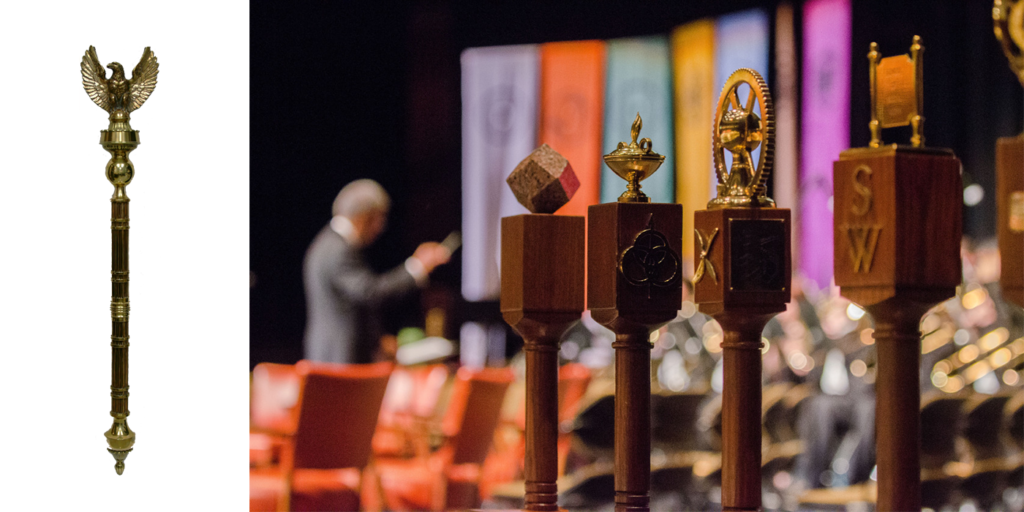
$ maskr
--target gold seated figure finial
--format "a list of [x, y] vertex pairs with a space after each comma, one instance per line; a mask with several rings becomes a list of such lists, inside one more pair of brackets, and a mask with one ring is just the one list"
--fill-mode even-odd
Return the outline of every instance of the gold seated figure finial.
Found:
[[637, 202], [646, 203], [650, 202], [650, 198], [641, 191], [640, 182], [655, 173], [666, 157], [655, 153], [652, 148], [652, 141], [648, 138], [637, 140], [643, 125], [639, 112], [631, 127], [631, 141], [628, 145], [624, 142], [619, 142], [615, 151], [603, 156], [605, 162], [618, 176], [627, 181], [627, 190], [618, 198], [618, 202]]
[[[708, 203], [708, 210], [731, 207], [775, 207], [774, 201], [766, 196], [766, 185], [773, 164], [774, 150], [774, 108], [769, 90], [762, 76], [754, 70], [744, 68], [734, 72], [726, 82], [717, 106], [713, 131], [713, 155], [715, 171], [718, 179], [717, 196]], [[750, 88], [745, 100], [741, 101], [739, 91], [744, 84]], [[732, 157], [731, 169], [727, 169], [724, 150], [729, 150]], [[756, 167], [751, 154], [760, 146], [760, 154]]]
[[923, 148], [925, 140], [923, 132], [923, 47], [920, 36], [914, 35], [909, 56], [905, 54], [881, 59], [877, 43], [872, 42], [868, 53], [871, 102], [871, 120], [869, 124], [871, 135], [870, 147], [875, 148], [882, 147], [881, 129], [910, 125], [912, 129], [911, 146]]

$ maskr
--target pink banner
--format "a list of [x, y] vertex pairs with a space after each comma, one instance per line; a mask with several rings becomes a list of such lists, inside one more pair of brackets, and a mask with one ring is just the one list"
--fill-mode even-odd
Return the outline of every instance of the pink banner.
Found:
[[833, 239], [832, 230], [832, 165], [842, 151], [849, 147], [851, 0], [810, 0], [803, 7], [803, 58], [801, 158], [800, 177], [799, 239], [800, 243], [798, 270], [822, 287], [830, 284], [833, 268], [833, 248], [831, 243], [821, 243]]

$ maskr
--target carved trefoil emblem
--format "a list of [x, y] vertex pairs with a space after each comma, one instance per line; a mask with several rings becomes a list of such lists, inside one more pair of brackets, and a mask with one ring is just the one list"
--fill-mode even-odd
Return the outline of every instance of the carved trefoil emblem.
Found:
[[680, 260], [678, 256], [671, 248], [665, 235], [652, 227], [653, 215], [648, 220], [647, 227], [638, 233], [630, 247], [623, 251], [619, 260], [619, 270], [627, 282], [634, 286], [647, 286], [649, 299], [651, 286], [666, 288], [675, 285], [679, 278]]

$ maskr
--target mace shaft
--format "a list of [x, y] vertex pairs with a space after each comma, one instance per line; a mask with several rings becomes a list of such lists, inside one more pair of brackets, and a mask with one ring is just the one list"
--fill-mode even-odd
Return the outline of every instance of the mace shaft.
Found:
[[921, 510], [920, 445], [920, 387], [919, 374], [921, 345], [920, 341], [919, 320], [928, 306], [904, 302], [898, 309], [887, 302], [867, 308], [875, 320], [874, 338], [877, 352], [876, 403], [876, 455], [878, 490], [877, 511]]
[[112, 332], [111, 336], [112, 358], [111, 414], [115, 419], [128, 417], [128, 355], [129, 343], [128, 322], [129, 300], [129, 266], [128, 259], [129, 227], [129, 200], [126, 196], [122, 198], [112, 198], [111, 235], [112, 242], [111, 299]]
[[758, 511], [761, 506], [761, 456], [762, 358], [762, 329], [772, 316], [752, 313], [731, 312], [714, 315], [723, 328], [723, 372], [724, 378], [722, 396], [722, 506], [725, 511]]
[[558, 425], [558, 338], [550, 335], [534, 340], [526, 340], [524, 348], [526, 359], [526, 411], [525, 495], [525, 511], [557, 511], [557, 449]]
[[650, 510], [651, 401], [650, 372], [650, 354], [649, 331], [645, 330], [629, 333], [617, 333], [613, 347], [615, 351], [615, 403], [614, 464], [615, 512], [645, 512]]

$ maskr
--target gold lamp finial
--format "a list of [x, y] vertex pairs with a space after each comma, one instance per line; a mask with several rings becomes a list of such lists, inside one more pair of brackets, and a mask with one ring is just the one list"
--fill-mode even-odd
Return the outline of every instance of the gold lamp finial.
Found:
[[653, 152], [651, 139], [645, 138], [638, 140], [643, 124], [639, 111], [631, 127], [631, 141], [628, 145], [624, 142], [619, 142], [616, 149], [603, 157], [605, 162], [618, 176], [627, 181], [627, 190], [618, 198], [618, 202], [635, 202], [646, 203], [650, 202], [650, 198], [641, 191], [640, 182], [653, 174], [660, 166], [664, 162], [665, 156]]
[[631, 146], [637, 143], [638, 137], [643, 125], [642, 119], [638, 111], [634, 121], [631, 127]]
[[[713, 155], [715, 171], [718, 178], [717, 197], [708, 202], [708, 210], [731, 207], [775, 207], [774, 201], [766, 196], [766, 184], [773, 165], [774, 153], [774, 108], [769, 90], [763, 77], [752, 69], [743, 68], [734, 72], [726, 82], [718, 102], [713, 130]], [[746, 99], [741, 101], [739, 92], [741, 85], [746, 85], [749, 89]], [[730, 169], [726, 169], [725, 150], [731, 152], [732, 164]], [[760, 146], [760, 155], [755, 167], [751, 154]]]

